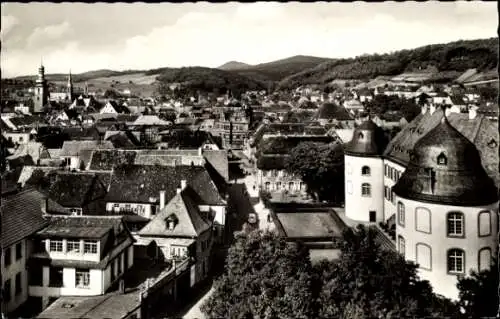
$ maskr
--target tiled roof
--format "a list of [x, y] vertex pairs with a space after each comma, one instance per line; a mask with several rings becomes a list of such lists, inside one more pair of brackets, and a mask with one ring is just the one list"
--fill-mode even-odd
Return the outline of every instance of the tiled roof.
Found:
[[75, 156], [80, 156], [81, 151], [85, 150], [106, 149], [114, 149], [113, 144], [109, 141], [97, 141], [91, 140], [93, 141], [65, 141], [61, 150], [60, 156], [64, 157]]
[[98, 187], [97, 183], [101, 183], [93, 173], [71, 173], [65, 172], [63, 173], [58, 173], [54, 182], [49, 189], [49, 197], [64, 207], [83, 207], [86, 203], [95, 199], [90, 197], [103, 197], [105, 194], [101, 191], [99, 196], [93, 194], [93, 190]]
[[120, 226], [122, 223], [122, 217], [70, 217], [52, 216], [49, 220], [49, 225], [45, 228], [37, 232], [38, 237], [53, 237], [76, 238], [87, 238], [98, 239], [111, 231], [118, 235]]
[[141, 115], [140, 117], [136, 119], [133, 123], [133, 125], [157, 125], [166, 126], [170, 125], [170, 122], [162, 120], [155, 115]]
[[8, 157], [7, 159], [14, 159], [19, 157], [30, 156], [35, 164], [39, 159], [48, 158], [51, 156], [41, 142], [28, 142], [28, 143], [22, 144], [15, 150], [14, 154]]
[[44, 195], [38, 191], [31, 189], [2, 199], [1, 208], [1, 220], [2, 230], [1, 235], [2, 247], [7, 247], [35, 233], [46, 226], [47, 226], [47, 221], [42, 216], [41, 205]]
[[204, 157], [221, 176], [228, 180], [229, 176], [228, 167], [228, 157], [227, 150], [203, 150], [203, 155]]
[[115, 148], [133, 148], [139, 146], [130, 139], [130, 136], [125, 133], [127, 132], [120, 131], [119, 132], [108, 137], [106, 140], [111, 142]]
[[92, 170], [111, 170], [115, 166], [126, 164], [133, 164], [137, 153], [137, 151], [130, 150], [132, 151], [113, 149], [111, 150], [94, 150], [91, 157], [89, 169]]
[[[455, 113], [451, 113], [447, 117], [451, 125], [455, 128], [468, 139], [475, 144], [480, 153], [483, 166], [487, 172], [489, 176], [495, 180], [498, 187], [500, 180], [498, 173], [498, 166], [499, 162], [497, 146], [492, 147], [488, 145], [492, 139], [499, 143], [498, 126], [498, 122], [488, 120], [482, 114], [473, 119], [469, 119], [469, 114]], [[384, 151], [384, 156], [406, 167], [408, 165], [410, 152], [417, 141], [440, 123], [442, 116], [442, 110], [438, 109], [432, 115], [428, 112], [424, 114], [420, 114], [411, 122], [403, 128], [389, 144]]]
[[30, 179], [35, 171], [38, 170], [44, 173], [46, 173], [60, 169], [60, 167], [54, 167], [38, 166], [25, 165], [22, 169], [21, 173], [16, 183], [20, 183], [23, 188], [25, 184]]
[[[210, 224], [205, 220], [203, 218], [197, 206], [188, 194], [188, 190], [187, 189], [178, 194], [176, 194], [168, 203], [163, 210], [152, 219], [138, 234], [142, 236], [146, 236], [183, 237], [196, 237], [198, 236], [210, 228]], [[167, 221], [170, 217], [176, 219], [176, 224], [173, 230], [168, 229]]]
[[340, 121], [352, 120], [353, 119], [351, 114], [343, 107], [342, 106], [338, 106], [332, 103], [324, 103], [320, 108], [318, 111], [318, 118], [321, 119], [336, 119]]
[[188, 185], [195, 191], [199, 198], [195, 198], [200, 205], [225, 205], [216, 187], [205, 168], [200, 166], [167, 166], [133, 165], [124, 165], [115, 168], [113, 174], [109, 192], [106, 198], [107, 202], [124, 202], [149, 203], [151, 197], [158, 199], [161, 190], [166, 190], [166, 200], [172, 199], [176, 192], [177, 188], [181, 187], [181, 180], [186, 180]]

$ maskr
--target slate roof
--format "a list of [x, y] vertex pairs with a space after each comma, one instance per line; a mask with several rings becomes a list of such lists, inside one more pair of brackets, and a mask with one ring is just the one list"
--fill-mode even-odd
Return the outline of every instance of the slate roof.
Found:
[[29, 189], [2, 199], [1, 206], [1, 222], [2, 228], [1, 237], [2, 247], [7, 247], [33, 234], [47, 226], [47, 220], [42, 218], [41, 203], [44, 198], [44, 195], [38, 191], [33, 189]]
[[[500, 184], [500, 180], [498, 172], [499, 163], [498, 150], [499, 141], [498, 125], [498, 121], [491, 121], [482, 115], [477, 115], [475, 119], [469, 119], [469, 114], [457, 113], [450, 113], [447, 117], [451, 125], [474, 144], [480, 153], [482, 164], [489, 176], [496, 182], [497, 186]], [[420, 114], [411, 122], [402, 129], [389, 143], [384, 152], [384, 157], [406, 167], [410, 159], [410, 153], [413, 149], [417, 141], [440, 123], [442, 116], [442, 110], [438, 109], [431, 115], [428, 111], [424, 114]], [[496, 141], [496, 145], [490, 141]]]
[[123, 202], [150, 203], [150, 197], [158, 198], [161, 190], [166, 190], [166, 200], [169, 200], [175, 196], [177, 188], [181, 186], [181, 180], [186, 180], [197, 195], [198, 198], [194, 198], [199, 205], [225, 205], [213, 181], [205, 168], [200, 166], [169, 166], [135, 165], [123, 165], [115, 168], [113, 174], [111, 184], [106, 199], [109, 202]]
[[82, 151], [84, 150], [107, 149], [114, 149], [113, 144], [109, 141], [95, 141], [65, 141], [61, 150], [60, 156], [62, 157], [79, 156]]
[[365, 156], [377, 156], [382, 154], [387, 144], [387, 140], [383, 129], [378, 126], [371, 120], [367, 120], [357, 127], [354, 131], [353, 137], [349, 143], [347, 143], [345, 150], [346, 154], [358, 155]]
[[44, 173], [44, 174], [53, 171], [59, 170], [60, 168], [61, 167], [40, 166], [25, 165], [22, 169], [19, 177], [17, 181], [17, 183], [21, 184], [22, 187], [24, 187], [26, 182], [30, 179], [35, 171], [38, 170]]
[[[71, 173], [65, 172], [63, 173], [59, 172], [49, 190], [49, 197], [64, 207], [83, 207], [88, 202], [94, 200], [92, 192], [96, 186], [96, 182], [102, 184], [95, 174], [83, 173]], [[104, 193], [99, 197], [104, 197]]]
[[[143, 228], [139, 231], [139, 235], [144, 236], [179, 237], [197, 237], [210, 228], [209, 222], [203, 219], [196, 203], [190, 198], [188, 189], [184, 189], [180, 194], [176, 194], [160, 212]], [[176, 220], [176, 224], [173, 230], [168, 229], [168, 226], [166, 222], [169, 218], [173, 218]]]
[[228, 158], [227, 150], [203, 150], [203, 155], [207, 162], [209, 162], [212, 166], [223, 178], [227, 180], [229, 179]]

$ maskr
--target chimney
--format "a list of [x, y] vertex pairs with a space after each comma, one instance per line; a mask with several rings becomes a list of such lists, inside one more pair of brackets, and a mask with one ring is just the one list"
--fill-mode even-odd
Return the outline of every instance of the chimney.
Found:
[[120, 294], [124, 294], [125, 292], [125, 284], [123, 279], [120, 279], [119, 284], [119, 292]]
[[164, 208], [165, 207], [166, 195], [166, 191], [162, 190], [161, 192], [160, 190], [160, 210]]
[[41, 201], [41, 210], [43, 215], [47, 214], [48, 198], [42, 198]]
[[472, 106], [469, 110], [469, 119], [472, 120], [476, 118], [477, 114], [477, 108], [476, 106]]
[[181, 180], [181, 190], [184, 190], [185, 189], [187, 185], [187, 181], [185, 180]]
[[202, 156], [202, 147], [199, 147], [198, 150], [198, 156]]
[[429, 111], [431, 115], [436, 111], [436, 106], [433, 104], [431, 104], [429, 108]]

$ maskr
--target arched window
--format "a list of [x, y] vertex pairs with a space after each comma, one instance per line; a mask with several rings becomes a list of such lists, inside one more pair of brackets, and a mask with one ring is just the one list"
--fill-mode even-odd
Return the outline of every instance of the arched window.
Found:
[[398, 236], [398, 251], [404, 258], [405, 256], [405, 240], [402, 236]]
[[449, 249], [447, 255], [447, 265], [448, 273], [456, 274], [460, 274], [464, 273], [465, 269], [465, 253], [463, 250], [459, 249]]
[[400, 200], [397, 204], [397, 216], [398, 224], [403, 227], [405, 226], [405, 207], [404, 205]]
[[362, 175], [365, 176], [369, 176], [370, 174], [370, 167], [366, 166], [363, 166], [362, 169]]
[[491, 248], [487, 247], [480, 250], [479, 251], [478, 270], [480, 271], [487, 270], [491, 268], [491, 259], [492, 253]]
[[351, 181], [347, 181], [346, 184], [347, 188], [347, 192], [348, 194], [352, 194], [353, 190], [352, 183]]
[[431, 213], [429, 209], [421, 207], [417, 207], [415, 210], [415, 229], [420, 232], [427, 233], [431, 234]]
[[465, 233], [464, 226], [464, 214], [461, 212], [449, 212], [447, 215], [447, 235], [450, 237], [464, 237]]
[[437, 158], [437, 161], [438, 165], [447, 165], [447, 158], [444, 153], [440, 153]]
[[371, 196], [371, 185], [368, 183], [363, 183], [362, 186], [361, 191], [362, 189], [362, 196], [369, 197]]
[[417, 243], [416, 246], [416, 262], [419, 266], [419, 268], [430, 270], [432, 269], [432, 251], [430, 246], [426, 244], [422, 243]]
[[491, 234], [491, 213], [488, 211], [481, 211], [478, 215], [478, 233], [479, 237], [488, 236], [492, 235]]

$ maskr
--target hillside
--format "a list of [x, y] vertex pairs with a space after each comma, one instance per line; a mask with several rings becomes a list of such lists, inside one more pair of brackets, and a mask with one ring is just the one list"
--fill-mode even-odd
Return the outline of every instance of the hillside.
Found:
[[217, 68], [217, 69], [229, 71], [230, 70], [236, 70], [245, 69], [253, 66], [250, 65], [242, 62], [234, 61], [230, 61], [218, 67]]
[[270, 81], [279, 81], [287, 77], [307, 69], [312, 68], [320, 64], [328, 61], [332, 61], [332, 59], [319, 57], [299, 55], [271, 62], [258, 64], [253, 66], [248, 66], [244, 68], [234, 68], [229, 71], [234, 72], [250, 77]]
[[498, 38], [491, 38], [478, 40], [460, 41], [444, 44], [429, 45], [409, 50], [404, 50], [393, 53], [380, 55], [369, 55], [353, 58], [328, 61], [284, 78], [278, 85], [279, 88], [290, 88], [305, 84], [325, 84], [337, 79], [350, 79], [367, 80], [382, 76], [394, 76], [402, 73], [433, 69], [431, 79], [444, 81], [454, 79], [458, 75], [472, 68], [477, 68], [480, 72], [496, 68], [498, 56]]
[[160, 84], [160, 91], [167, 90], [168, 84], [178, 83], [192, 91], [217, 92], [224, 92], [228, 89], [237, 94], [246, 90], [258, 90], [267, 88], [267, 82], [257, 80], [232, 72], [222, 70], [203, 67], [185, 67], [181, 68], [162, 69], [164, 70], [157, 78], [157, 80]]

